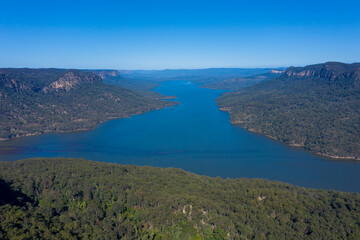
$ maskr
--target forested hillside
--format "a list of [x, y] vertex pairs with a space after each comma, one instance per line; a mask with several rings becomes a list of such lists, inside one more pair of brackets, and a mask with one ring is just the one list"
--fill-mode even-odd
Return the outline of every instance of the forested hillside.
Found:
[[102, 122], [108, 119], [126, 117], [175, 104], [170, 102], [149, 98], [140, 94], [120, 87], [108, 85], [102, 82], [101, 77], [91, 71], [87, 71], [60, 69], [0, 69], [0, 107], [1, 111], [0, 120], [0, 138], [4, 139], [13, 137], [57, 131], [69, 131], [90, 129], [96, 127], [98, 123]]
[[360, 159], [360, 63], [350, 64], [331, 62], [327, 63], [295, 68], [291, 67], [286, 70], [284, 74], [277, 78], [263, 82], [242, 90], [225, 94], [216, 100], [221, 109], [231, 113], [231, 122], [238, 124], [250, 130], [268, 135], [289, 145], [301, 147], [312, 152], [336, 158], [343, 158]]
[[257, 179], [224, 179], [196, 175], [182, 170], [132, 166], [88, 161], [80, 159], [51, 158], [53, 159], [31, 159], [12, 162], [0, 162], [0, 239], [183, 239], [360, 239], [360, 194], [299, 188], [288, 184]]

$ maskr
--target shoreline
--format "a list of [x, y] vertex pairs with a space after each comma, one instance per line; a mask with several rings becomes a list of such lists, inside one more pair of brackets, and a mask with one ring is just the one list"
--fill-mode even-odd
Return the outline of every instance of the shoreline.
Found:
[[[136, 113], [120, 117], [110, 117], [96, 123], [96, 126], [94, 126], [86, 128], [82, 128], [70, 130], [57, 130], [51, 131], [53, 130], [45, 130], [41, 132], [26, 133], [24, 134], [8, 138], [0, 138], [0, 141], [7, 141], [24, 137], [37, 136], [46, 134], [51, 133], [58, 133], [62, 134], [67, 133], [75, 133], [79, 132], [90, 131], [95, 129], [99, 127], [99, 125], [111, 120], [127, 118], [131, 118], [133, 116], [147, 113], [153, 111], [164, 109], [168, 107], [172, 108], [176, 105], [180, 105], [179, 104], [178, 102], [171, 102], [174, 104], [170, 104], [163, 107], [153, 109], [143, 112]], [[174, 97], [170, 99], [176, 99], [176, 97], [175, 96], [171, 96], [169, 97]]]
[[[242, 124], [245, 121], [237, 121], [235, 122], [230, 120], [230, 122], [231, 124], [239, 126], [244, 129], [250, 132], [252, 132], [260, 135], [265, 136], [271, 139], [281, 143], [289, 147], [294, 148], [300, 149], [305, 151], [309, 153], [314, 155], [328, 158], [334, 160], [343, 160], [360, 161], [360, 158], [356, 157], [343, 157], [334, 155], [330, 155], [322, 153], [306, 150], [302, 145], [298, 144], [288, 144], [284, 142], [273, 136], [255, 130], [255, 129], [243, 127]], [[224, 108], [219, 107], [220, 110], [226, 112], [228, 112], [230, 116], [231, 114], [231, 112], [229, 108], [222, 107]]]

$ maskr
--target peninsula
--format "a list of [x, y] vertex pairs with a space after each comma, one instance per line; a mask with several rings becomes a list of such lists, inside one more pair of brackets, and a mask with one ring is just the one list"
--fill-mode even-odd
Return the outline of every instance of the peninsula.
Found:
[[264, 134], [291, 146], [300, 147], [313, 153], [333, 158], [350, 159], [360, 160], [360, 63], [348, 64], [336, 62], [329, 62], [322, 64], [311, 65], [304, 67], [290, 67], [280, 76], [274, 79], [268, 80], [238, 91], [227, 93], [216, 99], [221, 110], [228, 111], [232, 123], [239, 124], [248, 130]]

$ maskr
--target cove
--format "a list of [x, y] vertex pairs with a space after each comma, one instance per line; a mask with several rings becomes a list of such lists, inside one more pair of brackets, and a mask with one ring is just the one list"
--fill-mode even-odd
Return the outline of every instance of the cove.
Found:
[[98, 128], [90, 131], [62, 134], [56, 133], [13, 139], [0, 142], [0, 161], [11, 161], [34, 157], [77, 157], [106, 162], [113, 162], [123, 164], [146, 165], [161, 167], [176, 167], [202, 175], [236, 178], [246, 177], [255, 178], [262, 178], [290, 183], [298, 186], [356, 192], [360, 192], [360, 162], [355, 161], [333, 160], [312, 155], [302, 150], [292, 148], [263, 136], [246, 131], [240, 127], [231, 125], [228, 113], [220, 111], [215, 102], [215, 98], [221, 95], [224, 91], [201, 88], [191, 82], [181, 81], [167, 81], [155, 90], [162, 94], [176, 96], [180, 105], [135, 116], [129, 118], [113, 120], [100, 124]]

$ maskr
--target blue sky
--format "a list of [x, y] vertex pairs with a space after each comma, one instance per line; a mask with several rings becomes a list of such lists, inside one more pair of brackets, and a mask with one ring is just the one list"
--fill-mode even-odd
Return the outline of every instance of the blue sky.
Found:
[[137, 0], [119, 1], [30, 1], [2, 0], [0, 19], [0, 67], [42, 67], [116, 69], [154, 69], [177, 68], [238, 67], [259, 67], [298, 66], [329, 61], [360, 62], [360, 1], [230, 1], [225, 0], [219, 1], [141, 1]]

